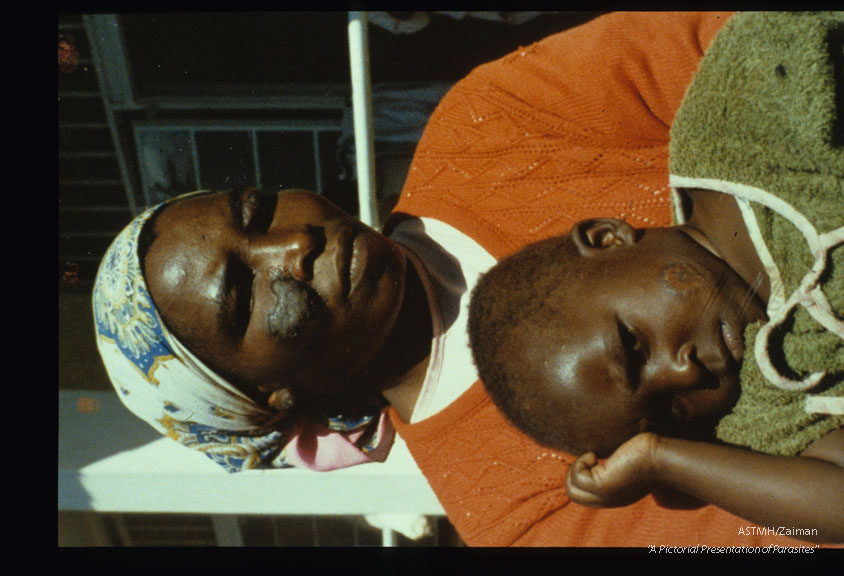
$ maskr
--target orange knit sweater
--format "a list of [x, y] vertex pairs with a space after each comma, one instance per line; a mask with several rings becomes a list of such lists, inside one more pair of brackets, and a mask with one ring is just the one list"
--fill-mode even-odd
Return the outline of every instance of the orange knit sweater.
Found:
[[[637, 226], [670, 225], [670, 199], [667, 168], [669, 128], [706, 47], [729, 17], [725, 14], [631, 13], [608, 15], [518, 51], [498, 61], [480, 67], [453, 88], [435, 111], [421, 139], [401, 198], [386, 228], [387, 232], [405, 214], [436, 218], [464, 231], [498, 259], [528, 243], [568, 231], [573, 223], [588, 216], [622, 217]], [[794, 545], [795, 541], [773, 536], [743, 520], [712, 506], [689, 510], [663, 508], [651, 497], [621, 509], [591, 509], [569, 502], [565, 492], [565, 472], [573, 456], [543, 448], [511, 426], [492, 404], [479, 381], [438, 415], [409, 426], [392, 411], [391, 418], [465, 543], [477, 546], [537, 545], [542, 546], [756, 546], [769, 543]]]

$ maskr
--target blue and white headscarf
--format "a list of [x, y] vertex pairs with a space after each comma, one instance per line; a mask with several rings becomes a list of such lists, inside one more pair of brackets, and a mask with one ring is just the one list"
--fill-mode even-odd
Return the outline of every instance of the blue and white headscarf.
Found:
[[[186, 446], [199, 450], [231, 472], [254, 468], [276, 468], [299, 467], [321, 470], [331, 470], [371, 461], [384, 461], [395, 437], [385, 411], [356, 421], [334, 418], [321, 422], [300, 418], [290, 423], [282, 414], [260, 405], [205, 365], [170, 333], [158, 313], [146, 284], [138, 250], [138, 240], [144, 226], [163, 205], [159, 205], [140, 214], [117, 236], [101, 262], [93, 290], [93, 307], [98, 348], [110, 379], [125, 406], [160, 432]], [[361, 447], [357, 442], [368, 437]]]

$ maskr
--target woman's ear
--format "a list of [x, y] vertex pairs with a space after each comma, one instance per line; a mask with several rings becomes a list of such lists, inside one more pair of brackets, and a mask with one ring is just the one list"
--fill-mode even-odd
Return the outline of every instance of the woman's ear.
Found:
[[282, 388], [274, 391], [270, 394], [267, 400], [269, 407], [279, 412], [288, 412], [293, 406], [293, 395], [289, 388]]
[[636, 229], [626, 222], [617, 219], [607, 218], [598, 218], [581, 221], [575, 224], [571, 231], [571, 237], [581, 256], [593, 256], [609, 248], [629, 246], [637, 242]]

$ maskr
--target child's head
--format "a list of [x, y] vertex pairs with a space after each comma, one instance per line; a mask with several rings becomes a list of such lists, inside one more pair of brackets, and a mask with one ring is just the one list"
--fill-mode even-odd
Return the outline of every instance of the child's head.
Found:
[[479, 373], [496, 405], [518, 427], [544, 445], [577, 453], [592, 451], [605, 456], [635, 434], [647, 430], [674, 435], [697, 435], [701, 431], [711, 432], [714, 423], [734, 405], [739, 391], [738, 371], [744, 349], [743, 334], [746, 324], [764, 318], [764, 304], [726, 263], [700, 243], [706, 241], [687, 227], [638, 230], [619, 220], [599, 219], [577, 223], [569, 236], [555, 237], [530, 246], [496, 264], [479, 282], [473, 294], [469, 325], [471, 344]]

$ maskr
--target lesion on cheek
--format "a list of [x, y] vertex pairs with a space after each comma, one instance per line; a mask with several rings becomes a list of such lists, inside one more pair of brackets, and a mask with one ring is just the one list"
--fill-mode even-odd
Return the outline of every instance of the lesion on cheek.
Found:
[[285, 278], [275, 278], [271, 284], [271, 289], [276, 299], [275, 305], [266, 318], [267, 328], [272, 335], [283, 339], [291, 339], [296, 337], [299, 332], [311, 318], [314, 314], [317, 299], [313, 292], [300, 283], [294, 280]]
[[704, 277], [696, 268], [685, 262], [669, 264], [663, 270], [662, 279], [664, 284], [672, 290], [678, 293], [684, 293], [696, 290], [704, 284]]

